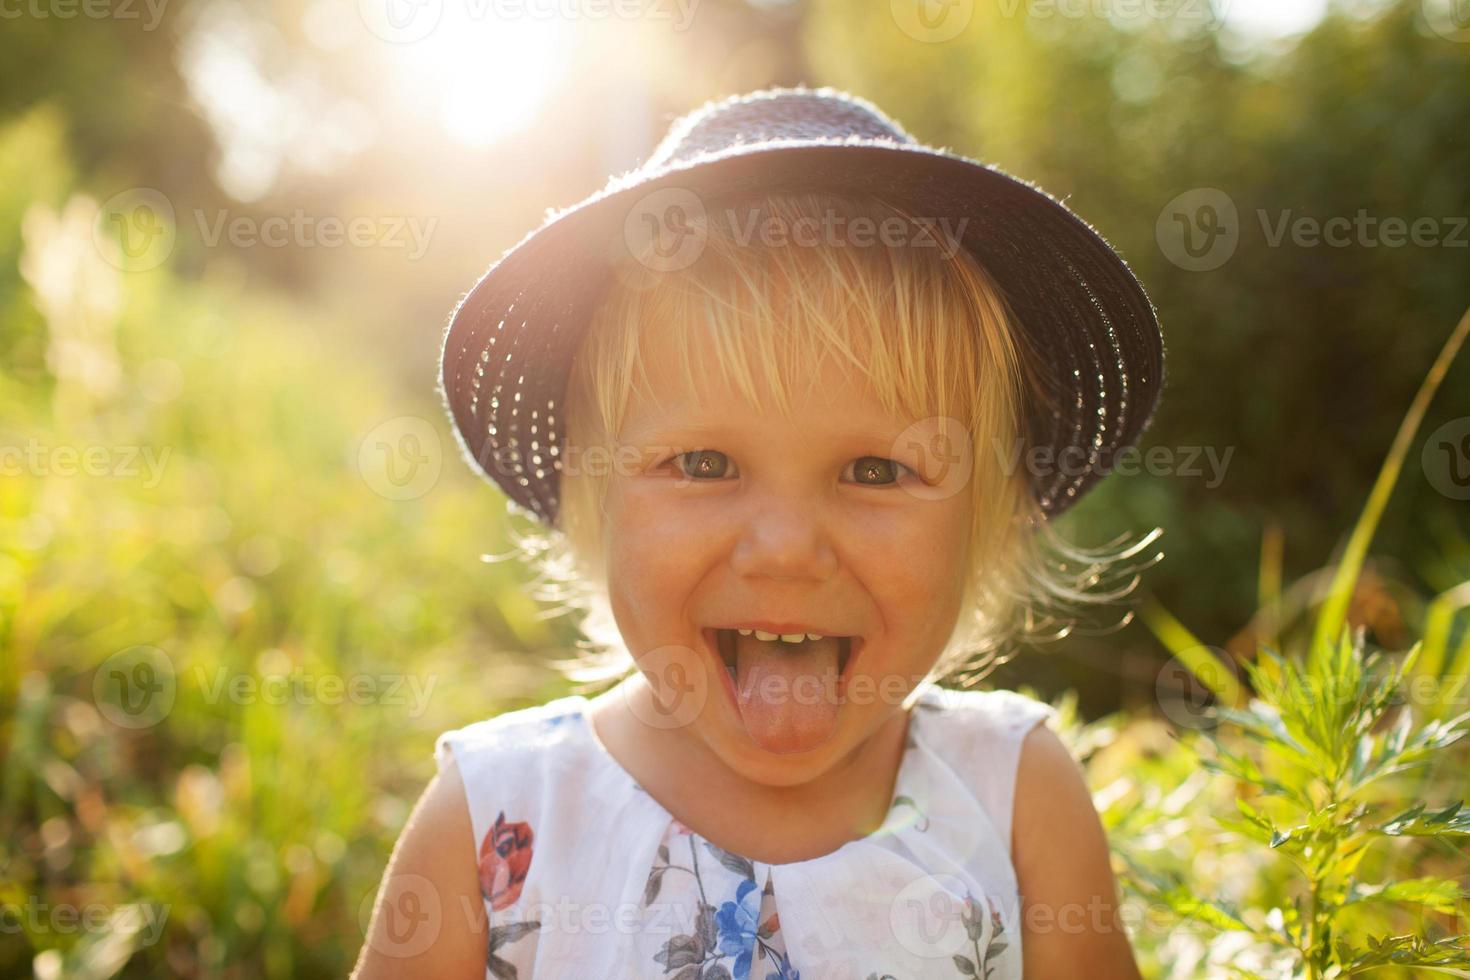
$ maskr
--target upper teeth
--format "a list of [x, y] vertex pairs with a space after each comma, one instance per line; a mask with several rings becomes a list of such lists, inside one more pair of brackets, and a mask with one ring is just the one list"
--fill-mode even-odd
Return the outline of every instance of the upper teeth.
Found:
[[754, 635], [758, 640], [767, 641], [779, 640], [789, 643], [799, 643], [805, 639], [814, 640], [822, 638], [820, 634], [808, 633], [779, 634], [766, 632], [761, 630], [739, 629], [738, 634], [746, 636]]

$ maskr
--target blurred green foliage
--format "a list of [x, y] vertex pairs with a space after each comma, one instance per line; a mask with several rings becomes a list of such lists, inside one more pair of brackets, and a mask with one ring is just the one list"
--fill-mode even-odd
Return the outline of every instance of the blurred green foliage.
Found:
[[[1, 242], [21, 241], [20, 215], [26, 213], [27, 253], [75, 263], [70, 275], [115, 289], [116, 304], [89, 312], [98, 328], [66, 352], [48, 346], [36, 290], [7, 291], [2, 442], [30, 453], [8, 457], [0, 500], [0, 902], [27, 915], [0, 933], [0, 976], [26, 975], [35, 954], [42, 976], [110, 976], [138, 949], [123, 975], [340, 976], [349, 971], [384, 860], [414, 798], [432, 771], [431, 742], [436, 732], [551, 693], [548, 671], [523, 650], [545, 655], [562, 641], [523, 596], [524, 572], [510, 563], [482, 564], [478, 555], [507, 551], [503, 510], [467, 472], [446, 469], [431, 492], [411, 501], [385, 498], [358, 456], [369, 429], [412, 410], [436, 419], [423, 392], [407, 393], [372, 359], [345, 357], [299, 307], [231, 280], [185, 282], [159, 271], [130, 277], [103, 263], [83, 204], [81, 221], [40, 230], [62, 196], [67, 165], [53, 113], [36, 112], [0, 131], [6, 164], [31, 177], [0, 188]], [[153, 680], [172, 692], [167, 713], [130, 722], [107, 692], [110, 663], [132, 678], [130, 652], [142, 644], [160, 652]], [[123, 916], [164, 915], [164, 938], [148, 946], [150, 928], [84, 930], [52, 910], [65, 907]], [[95, 390], [96, 377], [48, 369], [47, 350], [61, 357], [116, 362], [119, 380], [111, 392]], [[106, 450], [90, 473], [63, 453]], [[65, 288], [44, 302], [54, 313], [82, 300]]]
[[[565, 690], [544, 665], [576, 639], [526, 598], [526, 569], [477, 559], [510, 551], [501, 500], [460, 464], [430, 387], [442, 319], [461, 289], [542, 215], [601, 186], [613, 154], [592, 135], [622, 91], [604, 75], [594, 30], [537, 124], [507, 145], [448, 151], [423, 122], [385, 127], [363, 153], [327, 175], [290, 170], [256, 202], [233, 202], [212, 176], [221, 151], [177, 64], [191, 22], [220, 0], [170, 4], [156, 33], [101, 19], [7, 18], [0, 43], [0, 447], [40, 452], [0, 478], [0, 905], [26, 912], [21, 928], [0, 930], [0, 976], [341, 976], [351, 967], [383, 861], [432, 765], [434, 733]], [[977, 4], [970, 28], [946, 44], [921, 44], [894, 28], [888, 5], [836, 0], [759, 5], [723, 0], [636, 68], [654, 131], [707, 96], [800, 80], [838, 85], [874, 100], [922, 139], [998, 164], [1062, 197], [1123, 252], [1157, 303], [1169, 348], [1169, 387], [1146, 445], [1234, 450], [1220, 486], [1178, 476], [1114, 476], [1067, 518], [1069, 531], [1089, 543], [1162, 525], [1167, 559], [1148, 573], [1148, 590], [1238, 665], [1291, 613], [1316, 608], [1321, 567], [1357, 517], [1395, 426], [1468, 292], [1466, 247], [1272, 247], [1259, 216], [1450, 218], [1470, 214], [1470, 47], [1431, 32], [1417, 0], [1335, 5], [1322, 25], [1278, 54], [1233, 49], [1217, 31], [1024, 13], [1026, 6]], [[1171, 663], [1161, 643], [1141, 629], [1074, 637], [1004, 665], [992, 680], [1061, 698], [1124, 867], [1166, 872], [1170, 854], [1196, 890], [1268, 913], [1290, 905], [1290, 874], [1246, 848], [1225, 846], [1210, 816], [1235, 814], [1241, 787], [1207, 777], [1159, 701]], [[1425, 634], [1458, 651], [1470, 635], [1460, 606], [1443, 599], [1470, 579], [1470, 515], [1423, 477], [1416, 442], [1345, 614], [1381, 647], [1398, 652]], [[327, 250], [208, 248], [191, 213], [415, 214], [439, 221], [425, 260]], [[309, 67], [315, 81], [370, 104], [385, 84], [362, 49], [316, 50], [303, 34], [304, 5], [286, 1], [247, 11], [272, 27], [261, 70], [277, 79]], [[96, 203], [133, 187], [157, 188], [179, 212], [174, 254], [158, 269], [119, 271], [93, 236]], [[1239, 247], [1220, 269], [1192, 273], [1170, 261], [1157, 232], [1172, 201], [1200, 187], [1223, 190], [1239, 209]], [[1237, 947], [1169, 921], [1135, 932], [1146, 975], [1184, 977], [1224, 969]], [[434, 430], [432, 491], [401, 500], [369, 457], [377, 441], [416, 419]], [[1365, 857], [1366, 880], [1466, 876], [1462, 849]], [[1387, 800], [1464, 797], [1463, 752], [1412, 783], [1395, 782]], [[1470, 363], [1453, 366], [1421, 430], [1470, 413]], [[129, 720], [119, 682], [171, 684], [166, 718]], [[1269, 606], [1257, 594], [1259, 564], [1287, 586]], [[1457, 916], [1430, 902], [1420, 917], [1452, 934]], [[78, 458], [97, 446], [107, 470], [77, 474]], [[89, 910], [106, 925], [82, 929], [56, 911]], [[1149, 902], [1143, 871], [1126, 880], [1133, 900]], [[1391, 917], [1359, 925], [1401, 931], [1415, 924]], [[322, 681], [361, 681], [358, 701]]]

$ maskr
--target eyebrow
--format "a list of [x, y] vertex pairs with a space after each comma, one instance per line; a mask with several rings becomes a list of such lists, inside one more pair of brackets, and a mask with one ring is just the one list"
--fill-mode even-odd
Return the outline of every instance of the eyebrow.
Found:
[[[748, 437], [757, 439], [741, 427], [706, 419], [702, 416], [685, 424], [676, 418], [659, 417], [640, 425], [626, 427], [621, 440], [629, 443], [652, 442], [668, 442], [672, 436], [719, 439]], [[869, 426], [844, 427], [838, 430], [813, 431], [813, 437], [824, 442], [875, 439], [893, 441], [903, 430], [890, 421], [877, 428]]]
[[686, 439], [707, 439], [718, 440], [732, 435], [732, 427], [706, 423], [682, 424], [675, 419], [659, 417], [642, 423], [625, 427], [619, 441], [628, 444], [668, 444], [675, 441], [675, 437]]

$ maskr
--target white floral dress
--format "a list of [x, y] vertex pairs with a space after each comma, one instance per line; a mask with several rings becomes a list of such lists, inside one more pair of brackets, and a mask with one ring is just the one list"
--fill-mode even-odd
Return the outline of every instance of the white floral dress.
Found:
[[441, 765], [452, 751], [463, 779], [477, 848], [476, 859], [488, 923], [487, 976], [503, 980], [643, 980], [919, 980], [923, 978], [1021, 979], [1020, 901], [1009, 847], [1016, 773], [1022, 739], [1035, 724], [1056, 714], [1049, 705], [1011, 691], [956, 691], [929, 686], [915, 703], [887, 821], [877, 831], [818, 858], [772, 865], [723, 850], [675, 820], [607, 751], [591, 726], [587, 698], [576, 694], [443, 733], [435, 746]]

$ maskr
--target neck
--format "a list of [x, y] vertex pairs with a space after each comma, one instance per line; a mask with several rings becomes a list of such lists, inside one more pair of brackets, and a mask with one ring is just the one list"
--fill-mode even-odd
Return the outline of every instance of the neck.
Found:
[[[705, 838], [720, 841], [720, 814], [729, 814], [763, 838], [780, 839], [796, 860], [829, 852], [847, 841], [873, 833], [886, 818], [907, 732], [908, 712], [895, 711], [874, 731], [813, 777], [794, 783], [763, 781], [763, 773], [746, 774], [731, 768], [692, 725], [663, 730], [644, 725], [637, 719], [652, 716], [653, 692], [640, 672], [593, 700], [594, 725], [605, 748], [666, 809]], [[769, 775], [779, 779], [779, 757], [775, 757]]]

